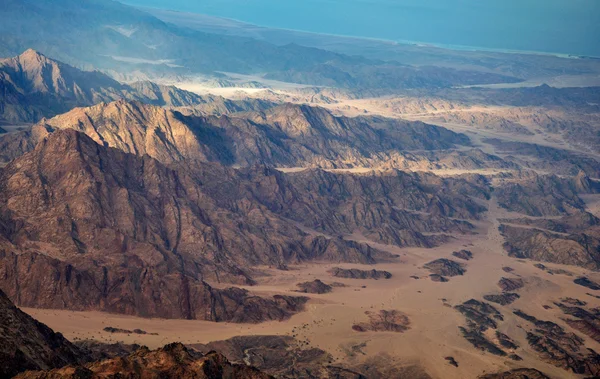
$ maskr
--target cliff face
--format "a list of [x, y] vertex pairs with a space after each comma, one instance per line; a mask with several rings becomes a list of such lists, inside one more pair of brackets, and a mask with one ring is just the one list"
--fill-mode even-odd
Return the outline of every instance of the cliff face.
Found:
[[51, 329], [32, 318], [15, 307], [4, 293], [0, 290], [0, 339], [2, 343], [0, 347], [0, 377], [11, 377], [24, 370], [45, 370], [60, 367], [71, 363], [84, 362], [85, 355], [75, 346], [68, 341], [59, 333], [54, 333]]

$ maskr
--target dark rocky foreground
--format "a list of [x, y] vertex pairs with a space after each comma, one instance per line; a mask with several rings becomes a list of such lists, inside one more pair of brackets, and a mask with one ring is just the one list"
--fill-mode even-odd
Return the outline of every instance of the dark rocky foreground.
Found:
[[539, 371], [534, 369], [524, 368], [521, 368], [494, 374], [488, 374], [480, 376], [479, 379], [549, 379], [549, 377]]
[[0, 290], [0, 367], [0, 377], [7, 378], [15, 376], [19, 378], [80, 378], [103, 377], [152, 378], [204, 378], [208, 379], [225, 378], [255, 379], [271, 377], [249, 366], [232, 364], [222, 355], [214, 352], [203, 355], [187, 348], [180, 344], [170, 344], [159, 350], [151, 351], [144, 347], [115, 344], [107, 345], [89, 341], [85, 341], [75, 345], [66, 340], [61, 334], [53, 332], [50, 328], [32, 318], [15, 307]]
[[55, 333], [45, 325], [37, 321], [14, 306], [5, 294], [0, 290], [0, 377], [11, 377], [22, 371], [58, 368], [71, 363], [83, 362], [88, 358], [81, 350], [67, 340], [59, 333]]
[[189, 349], [177, 342], [152, 351], [144, 347], [127, 356], [89, 363], [84, 365], [71, 365], [66, 367], [43, 372], [27, 372], [20, 374], [15, 378], [24, 379], [75, 378], [106, 377], [147, 378], [216, 379], [234, 378], [239, 379], [267, 379], [273, 377], [249, 366], [230, 363], [223, 355], [215, 352], [210, 352], [204, 355]]

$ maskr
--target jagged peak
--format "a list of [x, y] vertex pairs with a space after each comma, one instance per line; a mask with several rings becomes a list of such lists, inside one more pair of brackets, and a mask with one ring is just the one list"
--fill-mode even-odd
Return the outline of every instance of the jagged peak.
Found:
[[22, 57], [45, 57], [46, 56], [36, 50], [31, 48], [30, 48], [26, 50], [21, 54], [19, 55]]
[[59, 65], [63, 65], [59, 62], [49, 58], [43, 54], [36, 50], [30, 48], [25, 51], [20, 55], [14, 58], [12, 58], [20, 62], [24, 62], [29, 64], [42, 63], [49, 63]]

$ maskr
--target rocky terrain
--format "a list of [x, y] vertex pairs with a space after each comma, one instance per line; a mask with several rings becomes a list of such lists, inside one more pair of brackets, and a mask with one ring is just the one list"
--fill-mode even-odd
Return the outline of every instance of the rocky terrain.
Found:
[[374, 269], [369, 271], [365, 270], [353, 269], [344, 269], [335, 267], [328, 272], [333, 276], [338, 278], [361, 279], [376, 279], [374, 280], [383, 279], [388, 279], [392, 277], [391, 273]]
[[272, 336], [249, 336], [247, 337], [235, 337], [229, 340], [212, 342], [204, 345], [192, 345], [193, 348], [203, 353], [216, 350], [222, 352], [231, 362], [247, 362], [264, 372], [277, 377], [284, 377], [295, 378], [299, 377], [314, 378], [328, 377], [361, 378], [360, 374], [344, 368], [333, 365], [331, 355], [321, 349], [301, 347], [297, 341], [290, 337]]
[[321, 294], [330, 292], [334, 289], [332, 286], [324, 283], [318, 279], [313, 280], [315, 281], [309, 282], [300, 283], [296, 286], [298, 286], [298, 292], [306, 293]]
[[56, 333], [45, 325], [39, 322], [15, 307], [6, 295], [0, 290], [0, 339], [2, 343], [0, 347], [0, 376], [9, 378], [24, 370], [44, 370], [58, 368], [68, 364], [86, 361], [87, 357], [80, 349], [64, 338], [60, 333]]
[[585, 349], [584, 340], [577, 335], [568, 331], [553, 322], [541, 320], [517, 310], [514, 314], [526, 320], [534, 326], [533, 330], [527, 332], [527, 340], [532, 349], [537, 352], [541, 359], [576, 374], [592, 375], [593, 376], [598, 375], [600, 368], [600, 357], [593, 349]]
[[524, 282], [522, 279], [518, 278], [507, 278], [503, 277], [499, 280], [498, 285], [503, 292], [508, 292], [515, 291], [519, 289], [524, 287]]
[[410, 320], [406, 315], [396, 310], [382, 310], [377, 313], [368, 311], [365, 313], [368, 317], [368, 321], [353, 325], [352, 330], [359, 332], [373, 331], [376, 332], [395, 332], [400, 333], [410, 329]]
[[464, 265], [455, 261], [443, 258], [427, 263], [423, 267], [431, 272], [431, 280], [443, 282], [447, 281], [446, 277], [461, 276], [466, 272]]
[[502, 305], [508, 305], [512, 303], [521, 297], [518, 294], [509, 292], [504, 292], [506, 293], [498, 294], [494, 294], [484, 295], [484, 300]]
[[[320, 171], [286, 174], [270, 169], [231, 170], [218, 165], [199, 164], [192, 168], [182, 165], [170, 168], [147, 156], [141, 157], [98, 145], [84, 134], [69, 129], [50, 134], [32, 151], [13, 161], [1, 171], [0, 178], [4, 244], [2, 288], [20, 305], [82, 309], [94, 309], [149, 316], [196, 318], [218, 321], [256, 322], [261, 319], [282, 319], [300, 309], [301, 300], [284, 297], [265, 299], [253, 297], [244, 290], [212, 288], [206, 281], [253, 284], [251, 265], [266, 264], [284, 268], [287, 263], [318, 259], [362, 263], [393, 258], [362, 243], [306, 233], [287, 219], [294, 219], [308, 227], [336, 235], [362, 231], [368, 239], [405, 246], [434, 246], [446, 240], [443, 236], [426, 236], [425, 232], [467, 232], [472, 228], [468, 222], [450, 219], [455, 217], [476, 219], [484, 209], [467, 195], [486, 198], [488, 189], [480, 178], [443, 179], [433, 175], [392, 172], [384, 176], [343, 174]], [[44, 278], [53, 278], [47, 293], [31, 292]], [[143, 279], [139, 291], [127, 286], [140, 275]], [[151, 295], [155, 286], [162, 286], [159, 300]], [[247, 311], [258, 303], [258, 315]], [[331, 202], [329, 196], [337, 192], [337, 202]], [[67, 196], [73, 186], [82, 190]], [[204, 248], [199, 252], [195, 247], [199, 241]], [[348, 214], [345, 219], [338, 219], [338, 214]], [[407, 197], [406, 188], [415, 188]], [[233, 218], [244, 222], [232, 224]], [[362, 206], [365, 213], [355, 211]]]
[[516, 369], [504, 372], [493, 374], [489, 374], [480, 376], [479, 379], [546, 379], [550, 378], [538, 370], [532, 369], [524, 368]]
[[[91, 377], [308, 378], [584, 378], [600, 376], [600, 275], [600, 100], [597, 82], [600, 66], [594, 58], [477, 51], [453, 51], [446, 48], [278, 31], [265, 38], [265, 28], [215, 18], [193, 23], [195, 15], [181, 12], [169, 24], [142, 10], [116, 2], [61, 0], [54, 2], [9, 0], [0, 11], [0, 55], [17, 57], [0, 60], [0, 291], [0, 376], [31, 378]], [[284, 42], [291, 34], [296, 41], [322, 41], [310, 47]], [[211, 34], [206, 28], [229, 29], [226, 35]], [[63, 333], [71, 342], [26, 314]]]
[[232, 364], [221, 354], [214, 352], [203, 355], [188, 349], [184, 345], [175, 343], [153, 351], [143, 347], [126, 357], [110, 359], [78, 366], [68, 366], [63, 368], [42, 372], [29, 371], [19, 375], [15, 378], [27, 379], [42, 378], [59, 378], [104, 377], [125, 376], [129, 378], [147, 378], [151, 377], [174, 378], [189, 378], [214, 379], [229, 378], [252, 379], [267, 379], [272, 377], [254, 368], [244, 365]]
[[469, 259], [470, 261], [473, 257], [473, 255], [471, 251], [462, 249], [464, 250], [462, 250], [453, 252], [452, 255], [457, 258], [468, 261]]

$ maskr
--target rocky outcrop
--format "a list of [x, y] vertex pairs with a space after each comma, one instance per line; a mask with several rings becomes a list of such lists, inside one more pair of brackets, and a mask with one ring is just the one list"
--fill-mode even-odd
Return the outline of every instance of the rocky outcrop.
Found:
[[306, 282], [297, 284], [298, 289], [299, 288], [298, 292], [307, 293], [318, 294], [322, 294], [331, 292], [333, 288], [332, 286], [324, 283], [320, 279], [316, 279], [311, 282]]
[[505, 292], [509, 292], [517, 290], [523, 287], [524, 286], [524, 282], [522, 279], [518, 278], [506, 278], [504, 277], [499, 280], [498, 285], [501, 289], [501, 290]]
[[404, 332], [410, 328], [410, 320], [408, 316], [396, 310], [381, 310], [378, 312], [372, 312], [368, 311], [364, 313], [368, 316], [368, 321], [352, 325], [353, 331], [364, 332], [368, 331], [379, 332], [395, 332], [400, 333]]
[[423, 267], [438, 276], [445, 277], [462, 276], [466, 271], [463, 264], [448, 259], [442, 258], [427, 263]]
[[16, 377], [20, 379], [80, 378], [85, 377], [125, 377], [135, 379], [139, 379], [152, 377], [189, 379], [193, 378], [204, 379], [223, 379], [228, 378], [251, 379], [267, 379], [272, 377], [250, 366], [230, 363], [223, 355], [215, 352], [210, 352], [205, 355], [193, 351], [178, 343], [174, 343], [153, 351], [144, 347], [125, 357], [105, 360], [78, 366], [70, 366], [45, 372], [26, 372]]
[[497, 294], [493, 294], [483, 295], [485, 296], [483, 298], [487, 301], [495, 303], [502, 305], [507, 305], [511, 304], [515, 301], [521, 297], [518, 294], [514, 293], [506, 292], [508, 293]]
[[597, 283], [593, 281], [586, 277], [580, 277], [576, 279], [575, 278], [574, 283], [587, 288], [594, 290], [600, 290], [600, 284]]
[[56, 368], [73, 363], [82, 362], [87, 359], [86, 354], [67, 340], [59, 333], [55, 333], [45, 325], [39, 322], [15, 307], [6, 295], [0, 290], [0, 342], [0, 377], [11, 377], [25, 370], [41, 370]]
[[481, 331], [474, 328], [464, 327], [458, 327], [463, 337], [477, 349], [495, 355], [502, 357], [507, 356], [507, 353], [492, 342], [487, 339]]
[[447, 278], [437, 274], [430, 274], [430, 279], [435, 282], [445, 283], [449, 281]]
[[[490, 328], [496, 329], [499, 322], [504, 320], [502, 314], [494, 307], [490, 304], [473, 299], [471, 299], [466, 302], [454, 308], [464, 315], [468, 324], [464, 327], [458, 327], [464, 338], [469, 342], [477, 349], [499, 356], [507, 356], [508, 354], [495, 343], [489, 340], [483, 333]], [[498, 338], [498, 344], [502, 344], [501, 337]], [[510, 339], [507, 335], [503, 340]]]
[[536, 369], [526, 368], [520, 368], [494, 374], [488, 374], [477, 377], [480, 379], [549, 379], [549, 377], [544, 374]]
[[93, 340], [80, 340], [74, 341], [74, 345], [78, 347], [81, 351], [85, 353], [88, 362], [92, 362], [121, 357], [125, 357], [138, 350], [141, 346], [137, 344], [126, 344], [118, 342], [110, 344], [111, 343], [104, 343]]
[[489, 304], [472, 299], [471, 299], [466, 302], [455, 307], [456, 310], [463, 314], [466, 318], [479, 327], [486, 329], [488, 328], [497, 329], [497, 321], [503, 321], [503, 316], [496, 308]]
[[581, 308], [587, 304], [583, 302], [574, 303], [578, 306], [572, 306], [566, 305], [564, 299], [561, 303], [555, 303], [563, 312], [563, 313], [572, 317], [564, 320], [568, 325], [574, 329], [586, 335], [595, 341], [600, 342], [600, 309], [587, 309]]
[[459, 250], [461, 251], [456, 251], [452, 253], [453, 256], [467, 261], [472, 259], [473, 257], [473, 255], [471, 251], [467, 250]]
[[376, 279], [374, 280], [383, 279], [390, 279], [393, 275], [387, 271], [375, 270], [345, 269], [336, 267], [328, 271], [332, 276], [340, 278], [357, 279]]
[[364, 379], [362, 375], [349, 369], [332, 364], [333, 358], [329, 353], [317, 348], [304, 347], [293, 338], [288, 336], [245, 336], [236, 337], [223, 341], [217, 341], [204, 345], [190, 345], [195, 349], [203, 353], [215, 350], [221, 352], [231, 361], [237, 363], [245, 363], [253, 365], [262, 371], [276, 377], [317, 379], [318, 378], [335, 378]]

